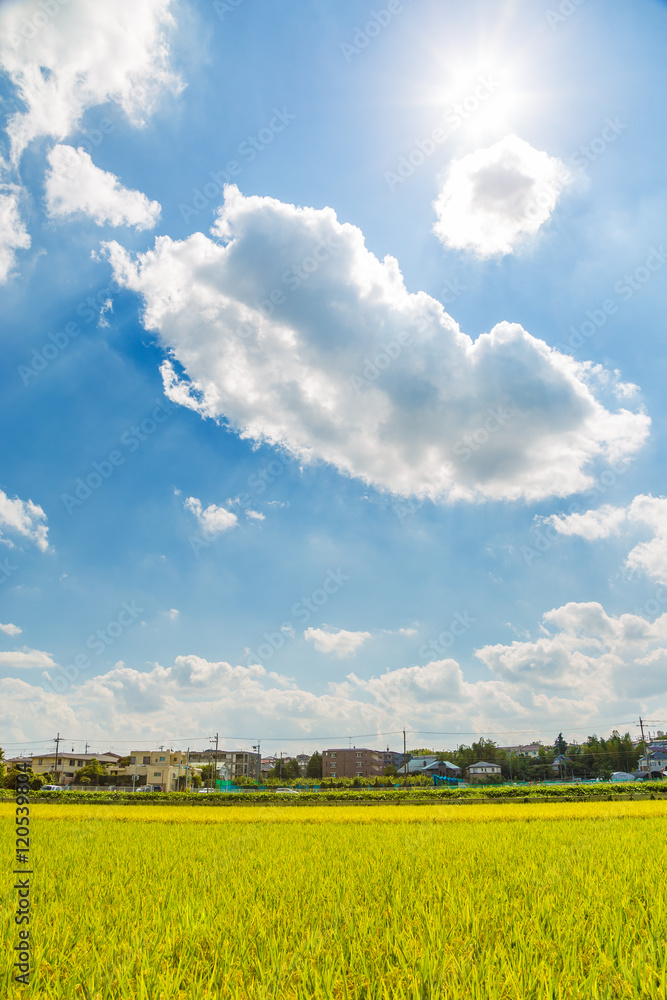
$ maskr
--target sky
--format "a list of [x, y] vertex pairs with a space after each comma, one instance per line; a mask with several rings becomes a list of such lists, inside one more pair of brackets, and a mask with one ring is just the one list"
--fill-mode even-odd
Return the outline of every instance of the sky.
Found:
[[667, 445], [664, 341], [667, 185], [664, 169], [667, 3], [557, 0], [317, 0], [298, 6], [284, 0], [119, 0], [112, 6], [77, 0], [5, 0], [0, 7], [0, 266], [2, 461], [0, 472], [0, 742], [6, 756], [48, 747], [58, 733], [71, 748], [205, 747], [217, 732], [222, 747], [294, 752], [351, 744], [402, 749], [402, 744], [450, 749], [484, 735], [504, 745], [630, 731], [667, 729], [667, 503], [663, 475]]

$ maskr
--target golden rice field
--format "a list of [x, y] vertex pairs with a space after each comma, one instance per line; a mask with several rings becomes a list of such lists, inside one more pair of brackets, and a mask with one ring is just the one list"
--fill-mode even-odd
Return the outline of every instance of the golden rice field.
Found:
[[[16, 934], [11, 874], [2, 882], [2, 997], [76, 998], [80, 1000], [319, 1000], [323, 998], [482, 1000], [667, 1000], [667, 801], [612, 802], [450, 805], [227, 808], [37, 804], [30, 807], [33, 848], [32, 926], [35, 972], [29, 989], [13, 985], [11, 966]], [[0, 803], [3, 856], [9, 872], [13, 850], [14, 807]]]

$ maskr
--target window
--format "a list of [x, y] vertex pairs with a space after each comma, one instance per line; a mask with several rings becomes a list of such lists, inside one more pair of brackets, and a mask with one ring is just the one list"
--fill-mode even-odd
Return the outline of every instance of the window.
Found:
[[145, 756], [147, 755], [143, 756], [142, 762], [145, 766], [146, 765], [150, 764], [150, 755]]
[[77, 760], [77, 766], [81, 767], [84, 766], [84, 761], [82, 760]]
[[334, 758], [336, 757], [336, 753], [334, 751], [332, 754], [331, 752], [329, 756], [332, 758]]
[[132, 765], [136, 764], [137, 760], [136, 761], [136, 756], [131, 756], [130, 759], [130, 764]]
[[165, 761], [165, 757], [163, 756], [161, 756], [157, 759], [161, 762], [163, 762]]
[[41, 765], [43, 764], [43, 759], [41, 758], [38, 759], [38, 764]]
[[153, 777], [161, 777], [161, 771], [154, 771]]

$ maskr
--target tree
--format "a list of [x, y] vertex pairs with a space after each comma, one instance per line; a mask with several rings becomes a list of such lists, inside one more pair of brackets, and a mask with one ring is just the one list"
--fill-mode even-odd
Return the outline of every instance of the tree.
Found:
[[567, 742], [563, 737], [562, 732], [560, 732], [557, 737], [555, 741], [554, 746], [557, 755], [563, 755], [567, 752], [568, 746]]
[[0, 749], [0, 786], [4, 782], [5, 774], [4, 753], [1, 747]]
[[82, 768], [75, 772], [73, 784], [89, 784], [98, 785], [103, 783], [101, 779], [106, 777], [106, 764], [100, 763], [97, 759], [93, 758]]
[[389, 765], [383, 769], [383, 776], [392, 777], [397, 775], [398, 771], [394, 765]]
[[35, 774], [30, 767], [27, 771], [19, 772], [15, 765], [12, 765], [3, 780], [4, 787], [15, 790], [17, 786], [17, 780], [19, 776], [27, 776], [29, 784], [31, 790], [38, 790], [46, 783], [52, 783], [53, 780], [51, 774]]
[[278, 760], [275, 766], [269, 773], [267, 777], [281, 780], [294, 780], [301, 777], [300, 767], [296, 758], [284, 758]]
[[322, 776], [322, 755], [317, 751], [315, 751], [310, 758], [306, 767], [306, 772], [305, 777], [308, 778], [320, 779]]
[[206, 764], [201, 767], [200, 773], [201, 777], [204, 781], [211, 779], [215, 780], [217, 777], [217, 773], [215, 765], [211, 764]]

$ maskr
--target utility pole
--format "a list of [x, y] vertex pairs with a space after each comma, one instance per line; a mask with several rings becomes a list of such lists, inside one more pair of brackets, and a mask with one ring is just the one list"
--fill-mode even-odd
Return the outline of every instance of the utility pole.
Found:
[[188, 746], [187, 751], [185, 769], [185, 791], [188, 792], [189, 770], [189, 748]]
[[[210, 742], [215, 741], [215, 774], [217, 774], [217, 769], [218, 749], [219, 733], [215, 733], [215, 738], [210, 738]], [[210, 781], [210, 774], [209, 779]], [[207, 785], [208, 788], [208, 782]]]
[[59, 748], [59, 744], [61, 740], [60, 736], [58, 731], [55, 743], [56, 741], [56, 756], [54, 776], [55, 780], [55, 784], [58, 784], [58, 767], [59, 761], [58, 756]]
[[643, 721], [640, 716], [639, 723], [641, 728], [642, 738], [642, 742], [644, 743], [645, 755], [645, 759], [647, 767], [647, 780], [651, 781], [650, 780], [651, 776], [649, 763], [648, 750], [647, 744], [644, 737]]
[[85, 744], [85, 755], [87, 755], [88, 751], [88, 747], [89, 745], [87, 741]]
[[253, 745], [253, 750], [257, 751], [258, 758], [257, 765], [257, 778], [258, 786], [261, 782], [261, 750], [260, 743], [259, 739], [257, 745]]
[[511, 757], [512, 759], [512, 753], [511, 748], [508, 753], [509, 759], [510, 780], [511, 783], [512, 781], [512, 762]]
[[407, 784], [407, 760], [406, 737], [406, 732], [404, 728], [403, 732], [404, 754], [404, 766], [403, 764], [404, 772], [404, 783]]

